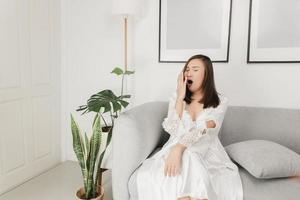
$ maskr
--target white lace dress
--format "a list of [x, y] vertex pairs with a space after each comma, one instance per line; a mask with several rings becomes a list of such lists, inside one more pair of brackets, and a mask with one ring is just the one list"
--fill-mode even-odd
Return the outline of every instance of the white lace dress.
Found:
[[[162, 124], [164, 130], [170, 134], [170, 138], [160, 151], [156, 152], [153, 156], [145, 160], [137, 170], [137, 187], [139, 200], [176, 200], [181, 197], [189, 196], [197, 199], [220, 200], [243, 200], [243, 194], [242, 183], [238, 171], [238, 167], [231, 161], [224, 148], [219, 140], [218, 135], [228, 104], [228, 98], [220, 94], [219, 95], [221, 102], [216, 108], [206, 108], [198, 115], [196, 120], [193, 121], [184, 103], [184, 111], [180, 120], [175, 108], [176, 96], [176, 92], [174, 92], [171, 97], [169, 102], [168, 113]], [[182, 166], [180, 175], [170, 177], [164, 175], [165, 158], [167, 157], [171, 147], [178, 143], [184, 144], [187, 147], [184, 152], [182, 158]], [[216, 124], [215, 128], [206, 128], [206, 122], [213, 119]]]

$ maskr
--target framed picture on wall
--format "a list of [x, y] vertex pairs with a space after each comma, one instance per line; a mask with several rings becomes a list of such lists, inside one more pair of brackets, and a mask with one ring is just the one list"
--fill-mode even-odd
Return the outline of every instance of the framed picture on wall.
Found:
[[248, 36], [248, 42], [247, 63], [279, 63], [300, 62], [300, 21], [299, 23], [300, 15], [300, 0], [250, 0]]
[[209, 56], [213, 62], [228, 62], [229, 58], [229, 46], [230, 34], [231, 14], [232, 0], [190, 0], [186, 1], [182, 0], [160, 0], [159, 13], [159, 62], [186, 62], [187, 59], [193, 55], [198, 54], [203, 54]]

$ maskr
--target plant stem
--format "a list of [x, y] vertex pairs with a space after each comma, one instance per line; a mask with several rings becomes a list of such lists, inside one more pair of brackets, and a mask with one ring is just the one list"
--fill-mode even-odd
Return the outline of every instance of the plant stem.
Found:
[[123, 87], [124, 79], [124, 75], [125, 71], [122, 75], [122, 82], [121, 93], [121, 97], [123, 94]]
[[114, 118], [113, 118], [111, 110], [110, 111], [110, 115], [112, 123], [113, 125]]
[[102, 114], [99, 112], [99, 113], [105, 124], [105, 126], [108, 126]]

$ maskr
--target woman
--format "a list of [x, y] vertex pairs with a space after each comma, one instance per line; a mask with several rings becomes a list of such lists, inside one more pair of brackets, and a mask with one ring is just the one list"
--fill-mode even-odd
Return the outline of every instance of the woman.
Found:
[[243, 200], [242, 183], [238, 172], [238, 168], [230, 159], [220, 141], [218, 135], [228, 104], [228, 99], [223, 95], [217, 93], [215, 86], [213, 68], [212, 63], [209, 57], [202, 55], [195, 55], [188, 60], [178, 77], [177, 84], [177, 91], [173, 93], [170, 99], [168, 109], [168, 114], [162, 124], [164, 130], [170, 134], [170, 138], [160, 151], [144, 161], [137, 171], [137, 187], [139, 200]]

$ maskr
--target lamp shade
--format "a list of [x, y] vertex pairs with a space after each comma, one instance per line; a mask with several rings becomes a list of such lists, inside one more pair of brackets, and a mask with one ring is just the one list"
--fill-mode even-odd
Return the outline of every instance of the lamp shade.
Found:
[[112, 10], [112, 14], [114, 15], [129, 16], [134, 16], [139, 14], [139, 6], [141, 2], [141, 0], [113, 0]]

